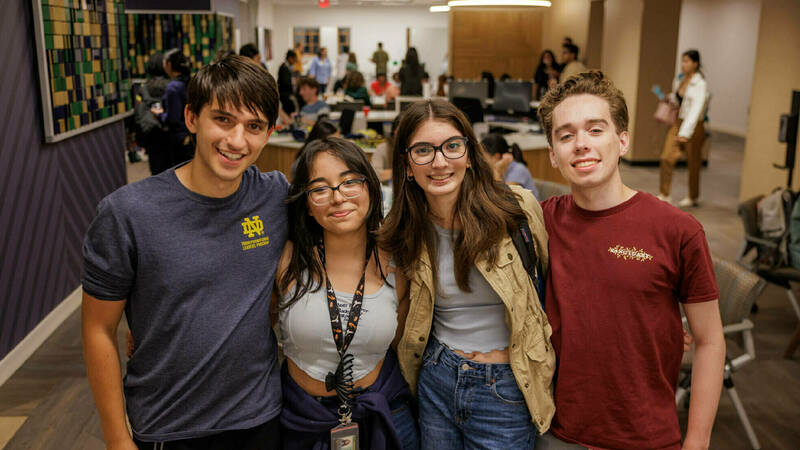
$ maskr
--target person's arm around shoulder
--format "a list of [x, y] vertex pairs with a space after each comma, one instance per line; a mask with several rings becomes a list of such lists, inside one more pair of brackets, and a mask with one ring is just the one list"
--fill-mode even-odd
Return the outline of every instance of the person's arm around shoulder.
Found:
[[725, 351], [725, 343], [717, 300], [698, 303], [690, 303], [684, 304], [684, 309], [695, 344], [695, 351], [692, 366], [692, 377], [691, 382], [692, 400], [690, 404], [687, 432], [683, 445], [683, 449], [709, 449], [710, 437], [720, 397], [724, 369]]
[[88, 378], [101, 422], [103, 436], [108, 450], [127, 449], [135, 450], [137, 448], [127, 428], [123, 396], [122, 379], [116, 336], [118, 325], [127, 301], [108, 301], [100, 300], [84, 292], [82, 300], [82, 342]]

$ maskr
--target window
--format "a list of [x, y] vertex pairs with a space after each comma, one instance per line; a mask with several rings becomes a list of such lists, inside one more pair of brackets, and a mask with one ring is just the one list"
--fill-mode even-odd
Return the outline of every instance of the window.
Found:
[[294, 27], [293, 32], [294, 40], [293, 40], [295, 48], [299, 42], [303, 44], [303, 53], [310, 53], [314, 54], [319, 51], [320, 43], [320, 37], [319, 28], [303, 27]]
[[345, 53], [345, 47], [350, 48], [350, 28], [343, 28], [339, 27], [338, 30], [338, 53], [340, 54]]

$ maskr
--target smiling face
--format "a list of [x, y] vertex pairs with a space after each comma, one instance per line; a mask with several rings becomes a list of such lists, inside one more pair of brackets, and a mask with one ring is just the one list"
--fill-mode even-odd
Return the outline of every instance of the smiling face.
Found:
[[628, 151], [629, 137], [627, 132], [618, 133], [612, 120], [608, 102], [599, 96], [587, 94], [569, 96], [553, 109], [552, 146], [549, 152], [552, 166], [559, 169], [570, 185], [573, 191], [606, 187], [614, 183], [621, 183], [618, 165], [619, 158]]
[[188, 106], [185, 110], [186, 125], [189, 131], [196, 134], [196, 145], [195, 156], [192, 163], [202, 176], [206, 184], [239, 183], [244, 171], [257, 160], [273, 129], [268, 126], [267, 120], [262, 114], [256, 115], [246, 109], [235, 110], [231, 107], [219, 104], [214, 98], [211, 103], [204, 106], [197, 115]]
[[[446, 199], [453, 200], [457, 197], [467, 169], [470, 163], [467, 151], [462, 157], [455, 159], [445, 158], [442, 152], [437, 151], [432, 162], [424, 165], [416, 164], [408, 154], [407, 175], [413, 176], [417, 184], [422, 188], [429, 202], [436, 202]], [[453, 125], [448, 122], [430, 119], [420, 125], [409, 140], [408, 149], [420, 143], [425, 143], [439, 146], [450, 138], [464, 136]]]
[[[361, 183], [360, 192], [357, 186], [347, 184], [354, 184], [353, 180], [365, 178], [363, 174], [357, 173], [348, 167], [343, 160], [327, 152], [323, 151], [314, 156], [310, 169], [308, 190], [326, 186], [334, 188], [339, 186], [339, 190], [333, 191], [328, 204], [318, 205], [313, 202], [309, 196], [306, 200], [310, 215], [316, 220], [326, 233], [345, 234], [360, 231], [366, 227], [366, 219], [369, 212], [370, 198], [366, 183]], [[342, 194], [343, 190], [350, 193], [351, 198], [347, 198]], [[353, 193], [359, 194], [353, 198]]]

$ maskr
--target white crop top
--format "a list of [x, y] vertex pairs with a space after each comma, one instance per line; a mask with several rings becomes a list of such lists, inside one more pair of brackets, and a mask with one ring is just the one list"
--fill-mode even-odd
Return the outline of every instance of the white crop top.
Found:
[[[312, 378], [324, 382], [326, 374], [336, 371], [340, 359], [333, 339], [324, 283], [317, 291], [307, 293], [288, 308], [279, 311], [280, 328], [284, 354]], [[357, 381], [370, 373], [385, 356], [396, 332], [398, 299], [395, 287], [395, 278], [393, 273], [388, 273], [384, 283], [376, 293], [369, 295], [364, 295], [361, 314], [355, 334], [348, 350], [354, 357], [353, 380]], [[353, 293], [336, 292], [342, 324], [345, 328], [352, 301]], [[295, 290], [293, 286], [288, 296]]]

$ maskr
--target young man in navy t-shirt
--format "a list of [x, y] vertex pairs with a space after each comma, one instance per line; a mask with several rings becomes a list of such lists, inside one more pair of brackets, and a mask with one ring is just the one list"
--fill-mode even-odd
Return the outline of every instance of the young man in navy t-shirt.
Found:
[[[622, 93], [599, 72], [582, 73], [550, 90], [542, 101], [539, 114], [550, 145], [551, 164], [559, 170], [571, 186], [571, 194], [549, 199], [541, 204], [549, 237], [550, 263], [546, 292], [546, 311], [553, 329], [552, 341], [558, 357], [558, 378], [555, 384], [556, 413], [550, 435], [544, 436], [537, 448], [552, 449], [584, 448], [603, 449], [707, 449], [721, 390], [725, 351], [717, 300], [719, 295], [703, 227], [693, 217], [644, 192], [638, 192], [623, 184], [619, 171], [619, 158], [629, 150], [628, 113]], [[696, 343], [687, 434], [682, 443], [674, 397], [683, 350], [682, 325], [678, 303], [682, 304]]]
[[[269, 305], [276, 267], [287, 236], [286, 197], [289, 184], [280, 172], [262, 173], [253, 165], [272, 132], [278, 113], [278, 94], [275, 80], [262, 68], [234, 54], [201, 68], [189, 83], [185, 119], [188, 130], [196, 136], [195, 156], [190, 162], [115, 191], [100, 202], [84, 243], [82, 326], [87, 372], [99, 414], [107, 449], [159, 448], [202, 449], [215, 448], [260, 449], [278, 447], [281, 400], [276, 340], [269, 324]], [[122, 381], [117, 350], [116, 329], [124, 311], [136, 343]], [[126, 411], [134, 436], [126, 428]]]

